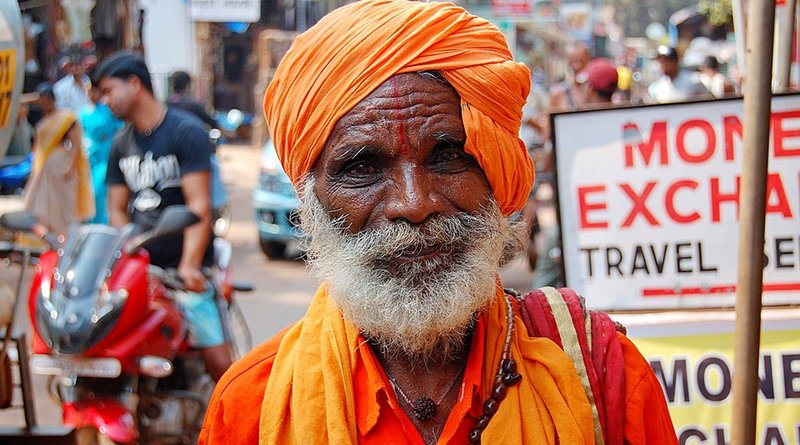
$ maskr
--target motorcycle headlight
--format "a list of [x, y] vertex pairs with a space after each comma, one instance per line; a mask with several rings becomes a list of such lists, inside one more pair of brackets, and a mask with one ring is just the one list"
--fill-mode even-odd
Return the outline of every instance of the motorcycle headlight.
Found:
[[56, 288], [39, 290], [36, 320], [37, 329], [43, 340], [55, 353], [70, 355], [79, 354], [101, 341], [115, 326], [123, 309], [128, 296], [128, 289], [108, 290], [104, 285], [100, 289], [85, 295], [76, 296], [69, 295], [69, 289]]

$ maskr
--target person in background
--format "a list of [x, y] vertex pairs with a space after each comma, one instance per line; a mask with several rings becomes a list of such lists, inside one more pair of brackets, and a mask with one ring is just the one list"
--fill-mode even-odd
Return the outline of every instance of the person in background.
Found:
[[102, 224], [109, 224], [107, 202], [106, 174], [108, 166], [108, 160], [114, 136], [125, 124], [114, 116], [108, 106], [100, 101], [100, 92], [97, 83], [93, 80], [89, 93], [90, 100], [92, 105], [83, 109], [79, 114], [79, 118], [84, 134], [84, 147], [90, 164], [96, 211], [95, 217], [87, 222]]
[[[176, 71], [170, 77], [173, 89], [173, 93], [169, 97], [167, 101], [167, 105], [189, 112], [205, 124], [207, 130], [216, 129], [222, 131], [217, 123], [207, 112], [203, 104], [192, 98], [189, 94], [191, 82], [191, 78], [189, 74], [184, 71]], [[211, 200], [215, 222], [223, 208], [229, 203], [229, 196], [222, 180], [221, 168], [216, 154], [217, 150], [216, 144], [213, 144], [211, 158]]]
[[83, 53], [80, 49], [75, 48], [69, 51], [62, 61], [67, 74], [53, 85], [53, 89], [56, 99], [56, 107], [63, 110], [69, 110], [74, 113], [78, 113], [84, 108], [93, 106], [88, 93], [91, 84], [89, 76], [86, 73], [88, 68], [92, 66], [95, 60], [93, 55]]
[[736, 92], [734, 84], [723, 74], [719, 70], [719, 61], [715, 56], [711, 55], [704, 59], [704, 61], [700, 68], [699, 80], [715, 97], [720, 98], [732, 94]]
[[584, 72], [586, 83], [586, 100], [585, 105], [592, 108], [601, 107], [607, 107], [611, 105], [614, 94], [617, 90], [619, 77], [617, 68], [607, 59], [603, 58], [594, 58], [587, 66]]
[[100, 89], [101, 102], [106, 104], [114, 115], [128, 123], [115, 137], [109, 157], [107, 174], [109, 219], [112, 226], [119, 227], [132, 222], [147, 230], [152, 228], [164, 210], [172, 205], [184, 205], [199, 217], [200, 221], [176, 235], [163, 238], [157, 245], [148, 248], [152, 265], [164, 268], [175, 268], [188, 291], [177, 293], [178, 302], [188, 325], [191, 345], [201, 350], [209, 375], [215, 380], [219, 379], [233, 359], [224, 335], [221, 316], [216, 304], [214, 290], [201, 269], [213, 265], [214, 255], [211, 228], [210, 159], [212, 148], [208, 136], [197, 119], [182, 110], [170, 108], [155, 98], [150, 74], [142, 56], [128, 52], [119, 52], [106, 59], [94, 73]]
[[68, 110], [57, 109], [55, 96], [52, 86], [48, 82], [38, 85], [36, 91], [39, 95], [39, 104], [45, 116], [37, 123], [34, 147], [34, 162], [30, 179], [26, 188], [24, 198], [26, 209], [31, 212], [38, 222], [56, 233], [66, 233], [71, 226], [94, 216], [95, 210], [88, 163], [82, 148], [82, 132], [75, 114]]
[[31, 152], [34, 135], [34, 130], [28, 120], [29, 108], [29, 104], [23, 101], [20, 105], [16, 126], [12, 135], [6, 155], [6, 159], [15, 156], [26, 156]]
[[663, 45], [658, 47], [656, 58], [661, 68], [663, 75], [648, 87], [649, 103], [666, 103], [677, 102], [695, 99], [711, 98], [713, 97], [707, 88], [691, 73], [681, 68], [678, 54], [675, 48]]
[[562, 110], [572, 110], [584, 104], [585, 102], [585, 92], [581, 82], [582, 78], [582, 74], [591, 59], [590, 51], [587, 46], [581, 43], [572, 43], [567, 46], [566, 53], [568, 65], [567, 79], [555, 85], [551, 89], [548, 108], [551, 112]]
[[[541, 172], [539, 182], [545, 184], [542, 193], [537, 195], [532, 204], [535, 208], [535, 218], [540, 231], [539, 235], [535, 239], [536, 260], [532, 275], [531, 290], [547, 286], [559, 288], [566, 285], [563, 269], [563, 263], [560, 228], [556, 216], [556, 197], [557, 191], [551, 166]], [[600, 108], [606, 108], [612, 106], [612, 99], [617, 89], [618, 79], [618, 72], [616, 68], [609, 60], [602, 58], [594, 58], [582, 73], [581, 84], [585, 86], [586, 103], [577, 109]]]
[[168, 105], [184, 110], [192, 114], [198, 118], [210, 129], [219, 126], [216, 122], [208, 113], [204, 105], [190, 96], [191, 77], [186, 71], [176, 71], [170, 77], [173, 90], [167, 100]]
[[[304, 317], [254, 349], [230, 369], [214, 389], [199, 439], [200, 444], [464, 444], [677, 445], [662, 388], [648, 362], [605, 314], [593, 312], [590, 321], [574, 293], [570, 304], [558, 290], [549, 287], [524, 298], [504, 289], [498, 270], [521, 252], [525, 226], [510, 216], [523, 207], [533, 182], [533, 165], [518, 134], [530, 83], [529, 69], [514, 60], [503, 35], [494, 25], [448, 2], [361, 0], [334, 10], [293, 42], [264, 95], [265, 118], [283, 168], [299, 191], [301, 223], [312, 268], [323, 280]], [[561, 343], [540, 335], [535, 326], [565, 333]], [[598, 346], [589, 353], [587, 336]]]

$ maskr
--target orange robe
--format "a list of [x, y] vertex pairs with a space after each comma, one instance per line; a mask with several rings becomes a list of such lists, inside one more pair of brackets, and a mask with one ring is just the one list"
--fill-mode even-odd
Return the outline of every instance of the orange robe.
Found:
[[[528, 338], [522, 321], [517, 316], [516, 325], [521, 334], [514, 337], [513, 348], [522, 368], [523, 382], [535, 387], [536, 398], [508, 397], [499, 404], [506, 417], [499, 418], [501, 411], [493, 418], [484, 434], [484, 443], [587, 443], [595, 443], [590, 406], [570, 358], [554, 343], [547, 338]], [[218, 384], [210, 404], [200, 438], [200, 444], [258, 444], [262, 407], [280, 413], [282, 401], [275, 399], [265, 400], [265, 390], [282, 343], [291, 342], [292, 333], [320, 314], [314, 308], [332, 309], [322, 286], [306, 318], [258, 347], [232, 367]], [[354, 354], [352, 407], [342, 406], [342, 413], [350, 410], [354, 417], [355, 439], [359, 444], [423, 444], [421, 437], [399, 404], [386, 376], [373, 353], [358, 335]], [[481, 413], [497, 363], [485, 360], [496, 348], [492, 340], [503, 337], [503, 305], [493, 304], [494, 308], [481, 315], [477, 323], [457, 404], [450, 413], [438, 444], [468, 444], [467, 437]], [[628, 444], [673, 444], [677, 442], [661, 387], [647, 362], [627, 338], [620, 335], [626, 372], [625, 417], [624, 434]], [[320, 427], [323, 431], [300, 431], [310, 443], [333, 442], [333, 438], [348, 430], [348, 425], [329, 425]], [[286, 418], [310, 416], [326, 409], [326, 401], [311, 397], [298, 401]], [[325, 361], [319, 357], [304, 357], [308, 366], [313, 367]], [[325, 377], [336, 376], [341, 369], [325, 369]], [[270, 423], [282, 426], [282, 419], [272, 418]], [[527, 424], [532, 418], [535, 426]], [[494, 440], [487, 438], [490, 431]], [[286, 423], [298, 421], [290, 418]], [[291, 393], [291, 383], [286, 390]]]

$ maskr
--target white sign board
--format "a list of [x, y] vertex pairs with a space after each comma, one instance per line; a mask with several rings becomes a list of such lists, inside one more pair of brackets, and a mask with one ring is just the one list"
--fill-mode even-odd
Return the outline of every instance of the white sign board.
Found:
[[[739, 189], [741, 172], [743, 107], [740, 99], [604, 110], [554, 115], [556, 162], [566, 284], [585, 296], [589, 306], [608, 310], [710, 307], [734, 307], [737, 264]], [[763, 302], [768, 304], [800, 303], [800, 94], [773, 98], [769, 164]]]
[[204, 22], [259, 22], [261, 13], [260, 6], [260, 0], [190, 0], [190, 16], [193, 21]]

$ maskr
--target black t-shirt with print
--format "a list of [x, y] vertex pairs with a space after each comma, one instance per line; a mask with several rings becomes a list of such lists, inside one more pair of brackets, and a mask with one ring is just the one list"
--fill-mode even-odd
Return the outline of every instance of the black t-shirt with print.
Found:
[[[107, 185], [126, 185], [130, 192], [128, 211], [132, 221], [146, 230], [152, 228], [162, 211], [168, 206], [185, 204], [180, 178], [187, 173], [202, 171], [210, 172], [210, 159], [212, 148], [208, 135], [196, 118], [181, 110], [169, 108], [161, 125], [148, 136], [137, 132], [129, 125], [119, 132], [115, 138], [109, 158], [106, 180]], [[152, 264], [162, 267], [177, 267], [182, 251], [183, 235], [179, 234], [148, 246]], [[204, 265], [211, 265], [213, 260], [212, 243], [210, 241], [204, 259]]]

